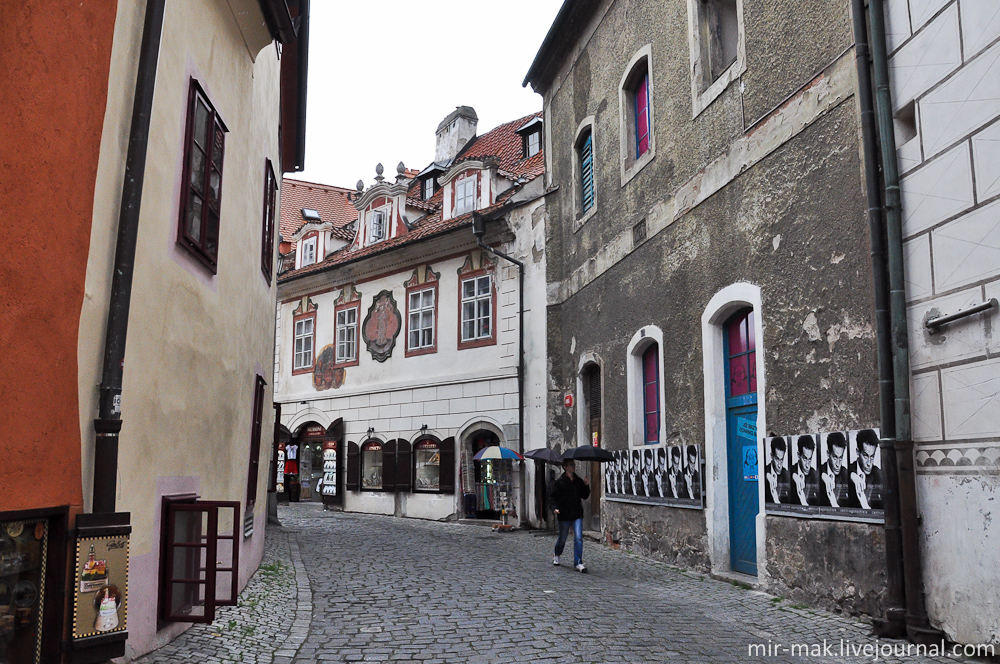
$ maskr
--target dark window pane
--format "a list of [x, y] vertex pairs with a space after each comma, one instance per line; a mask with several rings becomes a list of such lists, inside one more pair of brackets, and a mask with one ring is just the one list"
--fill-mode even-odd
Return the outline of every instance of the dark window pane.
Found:
[[202, 203], [201, 198], [196, 194], [192, 192], [190, 196], [188, 207], [186, 223], [186, 231], [188, 236], [196, 243], [200, 243], [201, 237]]
[[215, 133], [213, 149], [213, 164], [221, 168], [224, 154], [224, 133], [221, 127], [217, 125], [215, 129]]
[[196, 191], [203, 194], [206, 164], [207, 160], [205, 154], [197, 147], [191, 147], [190, 181], [191, 187]]
[[210, 114], [210, 110], [205, 103], [200, 98], [196, 98], [194, 135], [193, 136], [195, 142], [203, 148], [207, 150], [208, 144], [208, 129]]
[[218, 243], [219, 219], [216, 212], [209, 210], [206, 228], [205, 249], [213, 257], [217, 255]]

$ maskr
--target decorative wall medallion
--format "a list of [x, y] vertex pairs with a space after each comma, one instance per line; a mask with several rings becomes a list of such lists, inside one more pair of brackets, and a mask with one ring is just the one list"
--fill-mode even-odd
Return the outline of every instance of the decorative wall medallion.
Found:
[[314, 388], [318, 391], [333, 389], [337, 389], [343, 385], [346, 373], [344, 368], [335, 368], [335, 358], [334, 345], [331, 344], [324, 347], [317, 356], [313, 373], [313, 380]]
[[375, 297], [362, 326], [362, 336], [371, 355], [377, 362], [384, 362], [391, 356], [395, 341], [401, 329], [402, 318], [391, 291], [383, 290]]

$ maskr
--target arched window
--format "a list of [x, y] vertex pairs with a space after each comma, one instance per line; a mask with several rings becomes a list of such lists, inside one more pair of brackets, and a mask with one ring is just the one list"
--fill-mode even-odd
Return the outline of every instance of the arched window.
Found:
[[651, 57], [651, 45], [647, 44], [636, 52], [622, 76], [619, 87], [620, 111], [620, 139], [622, 178], [622, 184], [628, 182], [655, 154], [655, 130], [654, 102]]
[[628, 422], [629, 446], [636, 447], [665, 442], [665, 428], [663, 411], [665, 394], [661, 375], [663, 364], [663, 333], [657, 326], [649, 325], [642, 328], [634, 334], [628, 346], [627, 355]]
[[642, 356], [643, 406], [644, 444], [655, 444], [659, 442], [660, 417], [660, 406], [659, 399], [660, 385], [658, 344], [654, 342], [645, 351]]
[[379, 491], [383, 489], [383, 443], [378, 440], [370, 440], [361, 446], [361, 490], [368, 490]]
[[417, 441], [413, 444], [414, 475], [413, 492], [439, 492], [441, 487], [441, 443], [436, 438], [428, 437]]

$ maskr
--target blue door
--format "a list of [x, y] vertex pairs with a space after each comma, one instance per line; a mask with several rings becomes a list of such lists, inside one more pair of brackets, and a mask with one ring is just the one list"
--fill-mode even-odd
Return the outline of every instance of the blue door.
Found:
[[726, 385], [727, 435], [727, 455], [729, 498], [730, 549], [731, 568], [736, 571], [757, 576], [756, 516], [759, 510], [757, 440], [757, 396], [754, 327], [754, 315], [751, 309], [736, 315], [726, 323], [724, 333]]

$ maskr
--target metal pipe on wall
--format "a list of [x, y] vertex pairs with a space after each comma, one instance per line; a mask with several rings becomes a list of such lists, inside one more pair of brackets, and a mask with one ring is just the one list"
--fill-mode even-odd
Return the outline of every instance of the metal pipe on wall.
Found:
[[883, 497], [885, 520], [885, 548], [887, 584], [885, 617], [875, 621], [876, 632], [882, 637], [901, 638], [905, 636], [904, 577], [894, 442], [895, 436], [894, 387], [890, 313], [878, 154], [879, 150], [870, 69], [871, 65], [866, 22], [865, 0], [851, 0], [863, 150], [874, 291], [880, 411], [881, 447], [884, 492]]
[[881, 151], [885, 199], [885, 217], [887, 248], [895, 405], [895, 438], [894, 443], [897, 472], [906, 610], [905, 619], [908, 637], [918, 643], [938, 642], [943, 636], [942, 632], [930, 627], [924, 600], [919, 535], [919, 517], [917, 512], [910, 412], [908, 334], [907, 330], [900, 191], [889, 78], [883, 0], [870, 0], [870, 35], [872, 50], [872, 65], [876, 96], [876, 110]]
[[133, 275], [150, 123], [165, 5], [165, 0], [147, 0], [129, 139], [126, 158], [104, 351], [102, 378], [99, 388], [99, 416], [94, 422], [96, 437], [94, 465], [92, 512], [97, 513], [115, 513], [117, 483], [119, 435], [121, 428], [121, 401], [123, 370]]

